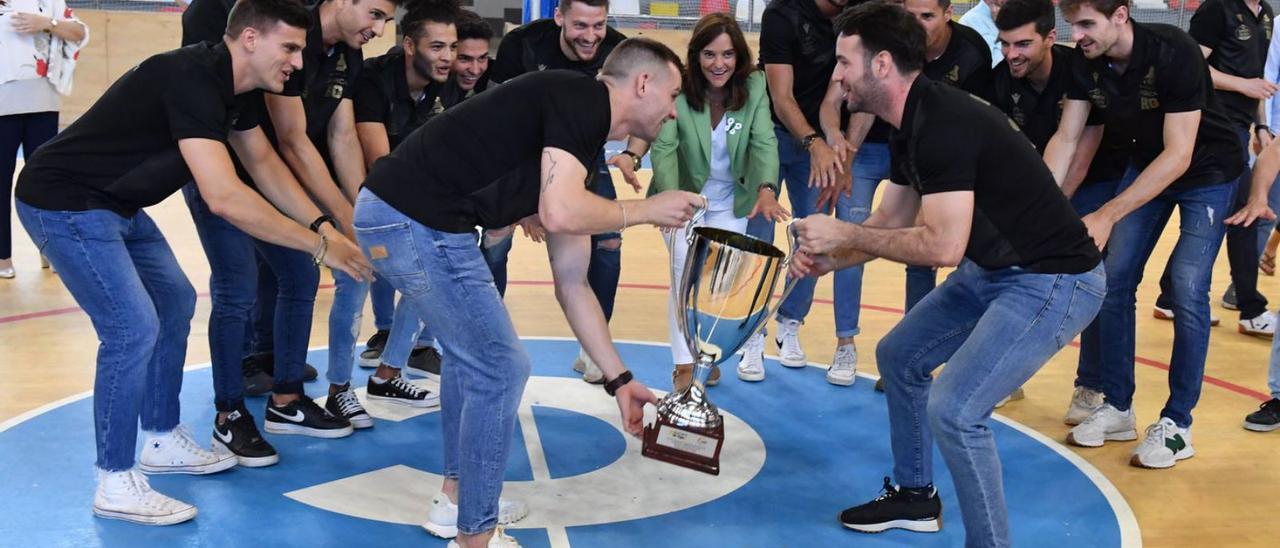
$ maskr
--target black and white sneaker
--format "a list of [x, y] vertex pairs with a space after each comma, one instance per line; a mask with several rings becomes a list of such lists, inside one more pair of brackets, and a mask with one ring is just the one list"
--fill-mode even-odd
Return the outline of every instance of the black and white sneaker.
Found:
[[434, 347], [429, 346], [415, 349], [411, 353], [404, 370], [405, 373], [428, 378], [432, 380], [439, 381], [440, 377], [442, 358], [439, 352]]
[[240, 466], [251, 467], [263, 467], [275, 464], [280, 460], [276, 451], [260, 434], [253, 419], [246, 409], [241, 408], [231, 412], [224, 423], [219, 425], [215, 419], [212, 440], [212, 447], [215, 453], [234, 455]]
[[353, 431], [351, 424], [344, 418], [331, 415], [304, 394], [303, 396], [283, 406], [275, 406], [273, 398], [268, 398], [264, 424], [266, 432], [276, 434], [293, 434], [332, 439], [345, 437], [351, 435]]
[[438, 406], [440, 401], [439, 395], [419, 387], [399, 376], [389, 380], [385, 380], [375, 376], [370, 376], [367, 386], [367, 399], [385, 401], [418, 408], [425, 408]]
[[1280, 399], [1273, 398], [1261, 405], [1258, 411], [1252, 413], [1246, 417], [1244, 427], [1245, 429], [1258, 432], [1265, 432], [1280, 429]]
[[342, 417], [349, 421], [353, 428], [358, 429], [369, 428], [373, 426], [373, 420], [363, 407], [348, 383], [342, 390], [328, 397], [324, 407], [327, 412], [336, 417]]
[[941, 527], [941, 503], [936, 490], [932, 485], [919, 489], [903, 489], [892, 484], [891, 479], [885, 476], [882, 494], [871, 502], [844, 510], [839, 517], [844, 527], [861, 532], [870, 533], [879, 533], [895, 527], [917, 532], [938, 532]]
[[360, 357], [359, 366], [363, 368], [374, 368], [378, 367], [381, 355], [384, 349], [389, 336], [389, 330], [379, 330], [367, 341], [365, 349], [361, 352]]

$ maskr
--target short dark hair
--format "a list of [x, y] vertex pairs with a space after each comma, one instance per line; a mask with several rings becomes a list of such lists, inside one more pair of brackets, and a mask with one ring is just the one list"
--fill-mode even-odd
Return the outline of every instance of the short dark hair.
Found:
[[456, 22], [457, 32], [459, 41], [471, 39], [478, 39], [489, 41], [493, 38], [494, 34], [493, 28], [482, 18], [477, 14], [468, 10], [460, 10]]
[[1030, 23], [1035, 23], [1035, 31], [1042, 37], [1046, 37], [1050, 31], [1054, 29], [1056, 25], [1055, 9], [1052, 0], [1007, 0], [994, 21], [998, 30], [1009, 31], [1023, 26]]
[[400, 26], [401, 33], [416, 42], [423, 36], [426, 23], [436, 23], [448, 25], [455, 25], [460, 11], [457, 0], [416, 0], [409, 5], [409, 10], [401, 21]]
[[1084, 5], [1088, 5], [1100, 13], [1107, 17], [1113, 15], [1118, 8], [1122, 7], [1130, 8], [1130, 0], [1061, 0], [1059, 6], [1064, 14], [1074, 12]]
[[253, 28], [263, 32], [270, 31], [280, 21], [291, 27], [309, 29], [311, 22], [310, 12], [300, 0], [238, 0], [229, 12], [225, 33], [228, 37], [236, 38], [247, 28]]
[[684, 65], [677, 55], [667, 46], [650, 38], [642, 37], [627, 38], [615, 46], [604, 62], [599, 72], [601, 76], [613, 78], [624, 78], [631, 75], [633, 71], [640, 66], [647, 64], [665, 63], [673, 65], [679, 72], [683, 73]]
[[867, 54], [867, 62], [880, 51], [888, 51], [901, 75], [921, 70], [924, 64], [926, 36], [923, 26], [899, 4], [886, 2], [882, 0], [873, 0], [845, 10], [835, 19], [835, 27], [841, 36], [858, 35]]
[[609, 7], [609, 0], [561, 0], [558, 5], [561, 12], [567, 11], [573, 3], [580, 3], [592, 7], [603, 7], [607, 10]]
[[699, 58], [703, 49], [710, 43], [722, 35], [728, 34], [735, 53], [735, 70], [726, 85], [726, 109], [731, 111], [743, 108], [747, 99], [746, 80], [753, 70], [752, 53], [735, 18], [725, 13], [715, 12], [702, 17], [695, 26], [688, 47], [686, 60], [687, 64], [684, 82], [685, 97], [690, 107], [696, 111], [702, 111], [705, 105], [707, 92], [709, 85], [700, 67]]

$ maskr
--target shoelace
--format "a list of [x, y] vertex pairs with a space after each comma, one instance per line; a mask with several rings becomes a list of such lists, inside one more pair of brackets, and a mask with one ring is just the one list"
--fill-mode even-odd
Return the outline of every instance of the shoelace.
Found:
[[882, 501], [895, 498], [901, 493], [892, 483], [891, 478], [886, 476], [884, 479], [884, 483], [881, 494], [874, 500], [878, 501]]
[[832, 363], [831, 368], [833, 370], [852, 370], [856, 369], [856, 363], [851, 359], [842, 360], [840, 359], [842, 355], [851, 358], [854, 352], [843, 347], [837, 349], [837, 351]]
[[1104, 420], [1103, 415], [1110, 413], [1118, 413], [1118, 410], [1114, 410], [1114, 408], [1109, 409], [1105, 406], [1100, 408], [1088, 416], [1081, 425], [1090, 424]]
[[389, 381], [393, 387], [398, 389], [415, 399], [420, 398], [425, 392], [425, 391], [407, 381], [402, 377], [395, 377]]
[[143, 506], [156, 510], [165, 510], [165, 506], [166, 499], [157, 493], [150, 487], [149, 482], [145, 476], [136, 470], [130, 470], [128, 478], [131, 489]]
[[363, 409], [354, 393], [349, 390], [345, 390], [336, 394], [337, 401], [340, 412], [345, 416], [354, 414], [363, 411]]
[[1143, 441], [1143, 445], [1151, 445], [1164, 446], [1167, 438], [1171, 437], [1171, 429], [1176, 433], [1176, 426], [1171, 426], [1162, 420], [1146, 428], [1146, 436]]
[[179, 424], [172, 433], [171, 438], [176, 438], [177, 445], [183, 450], [201, 457], [210, 457], [211, 453], [205, 450], [201, 447], [192, 439], [190, 431], [185, 425]]

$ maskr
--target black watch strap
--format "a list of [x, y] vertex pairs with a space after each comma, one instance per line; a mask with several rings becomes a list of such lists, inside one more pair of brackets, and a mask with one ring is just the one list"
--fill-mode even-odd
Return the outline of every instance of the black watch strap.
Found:
[[321, 215], [312, 222], [309, 227], [312, 232], [318, 232], [320, 225], [327, 222], [336, 229], [338, 228], [335, 220], [331, 216], [327, 215]]
[[779, 195], [779, 189], [777, 184], [768, 182], [760, 184], [759, 188], [764, 189], [768, 189], [772, 191], [775, 195], [775, 197]]
[[822, 137], [819, 133], [815, 132], [803, 138], [802, 144], [803, 148], [807, 150], [811, 147], [814, 142]]
[[632, 373], [628, 370], [627, 370], [608, 382], [603, 386], [609, 396], [615, 396], [618, 389], [627, 384], [633, 379]]

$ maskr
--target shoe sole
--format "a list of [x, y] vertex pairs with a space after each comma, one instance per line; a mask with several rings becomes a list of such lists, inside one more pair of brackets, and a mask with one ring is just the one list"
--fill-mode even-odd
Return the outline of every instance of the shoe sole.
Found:
[[1221, 307], [1227, 310], [1238, 311], [1239, 309], [1237, 304], [1231, 304], [1224, 301], [1221, 303]]
[[1243, 326], [1238, 324], [1237, 327], [1237, 331], [1241, 334], [1257, 337], [1271, 339], [1274, 335], [1274, 333], [1269, 333], [1262, 331], [1249, 329]]
[[373, 369], [379, 367], [381, 354], [379, 355], [375, 357], [371, 357], [367, 358], [362, 355], [358, 362], [358, 366], [362, 368], [369, 369]]
[[1174, 455], [1170, 461], [1164, 461], [1152, 463], [1143, 463], [1137, 454], [1132, 455], [1130, 461], [1130, 465], [1134, 467], [1149, 469], [1165, 469], [1174, 467], [1178, 461], [1189, 459], [1195, 456], [1195, 451], [1193, 447], [1189, 447], [1178, 455]]
[[929, 520], [895, 520], [881, 523], [869, 524], [855, 524], [841, 523], [845, 528], [856, 531], [866, 533], [881, 533], [891, 529], [902, 529], [915, 532], [930, 533], [935, 533], [940, 531], [941, 527], [941, 518]]
[[441, 378], [439, 374], [430, 372], [425, 370], [406, 366], [401, 370], [406, 374], [425, 378], [434, 381], [439, 382]]
[[[1167, 321], [1173, 321], [1174, 316], [1166, 313], [1159, 310], [1153, 310], [1152, 316], [1156, 319]], [[1220, 318], [1211, 318], [1210, 325], [1212, 326], [1216, 326], [1220, 325]]]
[[848, 386], [853, 385], [856, 379], [856, 373], [847, 377], [832, 374], [828, 373], [826, 376], [826, 381], [830, 384], [840, 386]]
[[237, 458], [232, 458], [232, 454], [227, 456], [216, 462], [198, 466], [156, 466], [150, 465], [140, 462], [138, 464], [140, 470], [149, 475], [179, 474], [196, 475], [205, 475], [212, 474], [228, 470], [236, 466], [237, 462]]
[[384, 396], [370, 395], [366, 393], [367, 400], [380, 401], [415, 408], [427, 408], [436, 407], [440, 405], [438, 396], [434, 398], [419, 400], [409, 400]]
[[1248, 421], [1244, 421], [1244, 428], [1247, 430], [1257, 432], [1268, 432], [1280, 429], [1280, 423], [1274, 424], [1266, 424], [1252, 423]]
[[269, 433], [287, 435], [301, 435], [325, 439], [334, 439], [343, 438], [351, 435], [355, 430], [350, 426], [337, 429], [319, 429], [293, 424], [282, 424], [271, 421], [267, 421], [264, 425], [265, 430]]
[[144, 525], [163, 526], [178, 524], [191, 520], [198, 514], [197, 508], [193, 507], [164, 516], [148, 516], [108, 510], [93, 506], [94, 515], [102, 518], [120, 520]]
[[1074, 433], [1069, 433], [1066, 439], [1069, 444], [1081, 447], [1087, 447], [1091, 448], [1102, 447], [1108, 441], [1132, 441], [1137, 439], [1138, 435], [1136, 429], [1122, 432], [1115, 432], [1106, 434], [1102, 440], [1095, 444], [1079, 442], [1074, 436]]
[[745, 373], [738, 369], [737, 376], [740, 380], [750, 382], [759, 382], [765, 380], [765, 374], [762, 370], [758, 373]]
[[352, 418], [347, 418], [354, 430], [355, 429], [366, 429], [374, 426], [374, 421], [370, 416], [366, 415], [362, 417]]
[[453, 539], [457, 537], [457, 526], [451, 526], [436, 524], [432, 522], [428, 522], [422, 525], [422, 528], [432, 535], [442, 539]]
[[219, 448], [226, 453], [234, 456], [239, 466], [251, 468], [259, 468], [273, 465], [279, 463], [279, 458], [278, 454], [260, 457], [248, 457], [235, 454], [223, 443], [219, 440], [215, 438], [212, 443], [215, 449]]

